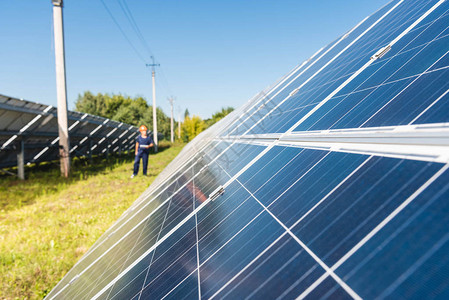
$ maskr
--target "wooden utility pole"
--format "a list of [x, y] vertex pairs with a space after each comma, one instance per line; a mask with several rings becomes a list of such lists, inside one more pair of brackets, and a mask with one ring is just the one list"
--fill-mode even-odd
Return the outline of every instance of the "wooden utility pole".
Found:
[[156, 100], [156, 96], [155, 77], [155, 68], [156, 66], [160, 66], [160, 64], [155, 64], [155, 61], [153, 56], [151, 56], [153, 63], [151, 64], [146, 64], [147, 67], [152, 67], [152, 76], [153, 96], [153, 134], [154, 148], [156, 153], [158, 150], [158, 140], [157, 133], [158, 135], [157, 126], [157, 119]]
[[57, 96], [57, 113], [59, 137], [59, 147], [61, 175], [68, 178], [70, 172], [69, 143], [67, 107], [67, 98], [66, 83], [65, 64], [64, 43], [63, 20], [63, 14], [62, 10], [63, 6], [63, 0], [52, 0], [53, 6], [53, 12], [55, 56], [56, 74]]

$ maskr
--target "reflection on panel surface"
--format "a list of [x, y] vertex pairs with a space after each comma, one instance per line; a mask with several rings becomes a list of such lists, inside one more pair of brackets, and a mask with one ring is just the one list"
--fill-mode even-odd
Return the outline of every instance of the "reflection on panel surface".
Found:
[[[400, 298], [447, 298], [449, 294], [449, 242], [448, 227], [449, 173], [448, 120], [449, 80], [448, 71], [448, 29], [449, 5], [447, 1], [412, 1], [391, 1], [344, 35], [325, 46], [312, 57], [192, 141], [156, 180], [105, 234], [49, 295], [48, 299], [223, 299], [257, 298], [301, 299]], [[433, 135], [425, 136], [426, 144], [414, 130], [423, 124]], [[382, 47], [387, 47], [384, 55], [373, 57]], [[388, 135], [406, 130], [404, 135]]]

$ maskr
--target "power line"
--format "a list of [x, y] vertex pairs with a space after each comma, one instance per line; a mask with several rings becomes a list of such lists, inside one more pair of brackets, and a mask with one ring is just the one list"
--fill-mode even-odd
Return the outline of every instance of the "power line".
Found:
[[110, 16], [116, 25], [119, 29], [122, 34], [133, 49], [135, 52], [143, 62], [147, 62], [146, 61], [139, 51], [136, 48], [128, 37], [119, 23], [113, 15], [112, 13], [103, 0], [100, 0], [103, 5]]
[[[154, 56], [135, 19], [130, 9], [125, 0], [117, 0], [118, 3], [123, 13], [127, 19], [140, 42], [144, 48], [151, 58], [155, 57]], [[108, 13], [122, 34], [138, 56], [142, 61], [146, 63], [147, 61], [141, 53], [137, 49], [128, 36], [109, 8], [104, 1], [105, 0], [100, 0]], [[162, 88], [168, 92], [168, 94], [173, 94], [172, 89], [171, 89], [167, 79], [165, 73], [161, 67], [160, 69], [161, 79]]]
[[[154, 56], [139, 27], [137, 24], [133, 15], [127, 4], [126, 0], [117, 0], [123, 12], [127, 18], [137, 36], [138, 36], [141, 43], [146, 49], [150, 55], [151, 56], [155, 57]], [[173, 94], [169, 84], [162, 67], [160, 69], [160, 73], [162, 77], [163, 85], [166, 87], [164, 88], [169, 94]]]
[[134, 17], [126, 2], [127, 1], [123, 1], [117, 0], [118, 4], [119, 2], [120, 7], [128, 20], [130, 22], [131, 26], [138, 37], [141, 43], [151, 56], [154, 56], [140, 29], [136, 22]]

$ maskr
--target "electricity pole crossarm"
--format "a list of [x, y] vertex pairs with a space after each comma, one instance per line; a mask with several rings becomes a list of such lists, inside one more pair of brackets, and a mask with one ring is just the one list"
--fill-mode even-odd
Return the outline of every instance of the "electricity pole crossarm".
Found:
[[53, 8], [54, 35], [55, 45], [56, 84], [57, 86], [57, 114], [58, 118], [59, 140], [61, 176], [68, 177], [70, 172], [69, 145], [68, 125], [67, 108], [67, 96], [66, 83], [65, 64], [64, 43], [63, 20], [63, 15], [62, 10], [63, 4], [63, 0], [52, 0]]
[[152, 67], [152, 76], [153, 96], [153, 132], [154, 148], [156, 153], [158, 150], [158, 140], [157, 133], [158, 135], [157, 127], [156, 98], [155, 74], [155, 68], [156, 66], [160, 66], [160, 64], [155, 64], [155, 61], [153, 56], [151, 56], [153, 63], [151, 64], [146, 64], [147, 67]]

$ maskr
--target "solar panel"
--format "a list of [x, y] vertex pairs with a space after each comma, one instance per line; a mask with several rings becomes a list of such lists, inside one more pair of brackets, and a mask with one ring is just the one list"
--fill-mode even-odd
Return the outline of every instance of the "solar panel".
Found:
[[449, 5], [448, 1], [392, 1], [364, 20], [342, 36], [321, 49], [278, 81], [192, 141], [143, 194], [95, 244], [49, 294], [47, 299], [131, 299], [240, 298], [447, 298], [449, 294], [449, 163], [449, 108], [448, 104], [449, 32], [448, 19]]
[[[17, 166], [17, 154], [18, 150], [24, 149], [24, 163], [36, 163], [59, 159], [57, 111], [56, 107], [16, 98], [0, 95], [0, 168]], [[129, 149], [133, 146], [134, 138], [137, 134], [137, 127], [97, 116], [78, 112], [68, 111], [68, 128], [70, 135], [71, 148], [70, 152], [71, 156], [85, 156], [93, 154], [105, 154]]]

